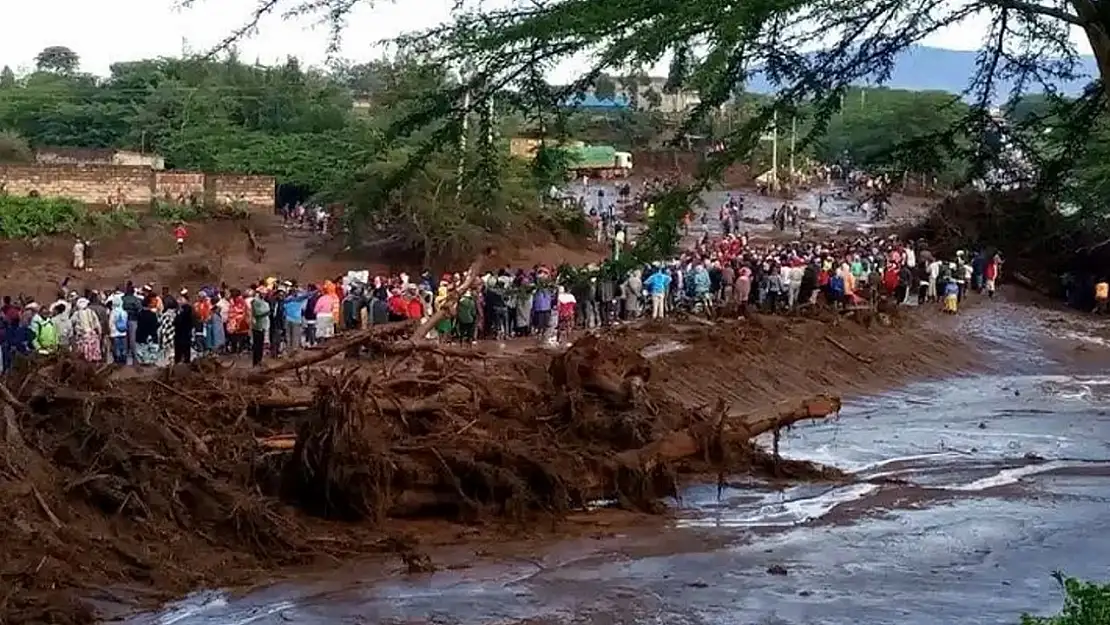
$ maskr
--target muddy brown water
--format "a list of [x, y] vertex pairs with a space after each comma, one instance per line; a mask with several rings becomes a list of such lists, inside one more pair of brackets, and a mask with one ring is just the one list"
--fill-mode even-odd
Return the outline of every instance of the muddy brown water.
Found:
[[1021, 612], [1048, 613], [1059, 607], [1060, 593], [1050, 575], [1054, 569], [1089, 578], [1109, 578], [1110, 484], [1110, 376], [1101, 373], [1110, 359], [1110, 349], [1092, 322], [1002, 301], [976, 309], [961, 320], [961, 330], [977, 336], [1000, 366], [996, 374], [955, 376], [848, 401], [839, 419], [793, 429], [782, 441], [784, 455], [827, 462], [852, 471], [856, 479], [849, 484], [776, 486], [751, 480], [689, 487], [673, 505], [677, 514], [672, 528], [554, 542], [512, 559], [482, 557], [459, 547], [466, 567], [417, 576], [384, 576], [378, 567], [354, 565], [332, 573], [234, 594], [214, 590], [198, 593], [159, 612], [130, 617], [127, 624], [228, 625], [295, 623], [590, 624], [850, 624], [1016, 623]]

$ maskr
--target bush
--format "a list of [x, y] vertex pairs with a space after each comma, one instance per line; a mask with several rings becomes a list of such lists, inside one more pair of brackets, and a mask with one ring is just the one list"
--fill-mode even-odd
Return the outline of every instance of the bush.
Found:
[[139, 224], [138, 214], [129, 210], [101, 211], [89, 210], [79, 201], [66, 198], [20, 197], [8, 195], [0, 195], [0, 238], [20, 239], [62, 234], [101, 235], [123, 229], [136, 229]]
[[7, 238], [24, 238], [73, 232], [86, 210], [79, 201], [63, 198], [39, 198], [4, 195], [0, 197], [0, 236]]
[[180, 203], [161, 200], [156, 200], [153, 206], [152, 213], [155, 218], [168, 221], [197, 221], [203, 217], [205, 211], [199, 206], [186, 203]]
[[1035, 617], [1027, 614], [1022, 616], [1021, 625], [1105, 625], [1110, 623], [1110, 585], [1105, 585], [1085, 582], [1072, 578], [1066, 578], [1058, 572], [1053, 575], [1064, 590], [1065, 595], [1063, 607], [1058, 615], [1049, 617]]

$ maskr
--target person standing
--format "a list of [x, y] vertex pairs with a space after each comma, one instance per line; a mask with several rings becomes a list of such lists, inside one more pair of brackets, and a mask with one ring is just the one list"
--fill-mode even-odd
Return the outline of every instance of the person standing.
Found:
[[72, 262], [73, 269], [77, 271], [85, 271], [86, 267], [85, 250], [85, 244], [81, 237], [77, 235], [72, 250], [73, 259]]
[[188, 233], [187, 229], [183, 221], [179, 221], [174, 230], [174, 236], [176, 243], [176, 250], [179, 255], [183, 253], [184, 246]]
[[76, 301], [76, 309], [72, 321], [75, 347], [78, 353], [88, 362], [101, 362], [102, 355], [101, 323], [95, 312], [89, 308], [89, 300], [82, 297]]
[[175, 364], [187, 364], [191, 362], [191, 356], [194, 328], [196, 321], [193, 306], [184, 292], [179, 296], [176, 314], [173, 319], [173, 352]]
[[135, 348], [134, 357], [136, 365], [149, 366], [156, 365], [161, 357], [159, 336], [160, 324], [154, 295], [147, 294], [143, 302], [143, 306], [137, 314], [134, 322], [136, 327], [135, 332]]
[[657, 266], [655, 271], [644, 283], [651, 297], [653, 319], [663, 319], [665, 312], [664, 302], [670, 286], [671, 280], [670, 274], [662, 268]]
[[111, 344], [111, 352], [114, 364], [123, 365], [127, 364], [129, 329], [131, 325], [127, 313], [123, 310], [121, 302], [118, 306], [116, 301], [109, 300], [110, 309], [109, 316], [109, 336]]
[[135, 287], [131, 284], [127, 284], [124, 295], [120, 299], [122, 311], [126, 314], [128, 326], [127, 340], [128, 350], [130, 355], [134, 359], [137, 349], [138, 344], [137, 335], [137, 327], [139, 315], [144, 306], [143, 301], [135, 292]]
[[270, 305], [261, 294], [257, 294], [250, 300], [251, 322], [251, 332], [252, 366], [261, 366], [264, 352], [265, 342], [270, 326]]

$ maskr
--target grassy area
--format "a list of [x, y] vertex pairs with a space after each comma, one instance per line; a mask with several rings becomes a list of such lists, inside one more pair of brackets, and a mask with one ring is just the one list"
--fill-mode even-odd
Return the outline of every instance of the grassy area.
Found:
[[1067, 578], [1061, 573], [1055, 573], [1054, 577], [1060, 584], [1065, 593], [1064, 604], [1059, 614], [1047, 617], [1023, 616], [1020, 625], [1110, 625], [1110, 584], [1089, 583], [1073, 578]]
[[0, 237], [12, 239], [26, 239], [42, 236], [66, 234], [95, 235], [139, 227], [139, 214], [131, 210], [90, 210], [82, 202], [66, 198], [46, 198], [0, 195]]
[[37, 237], [68, 234], [89, 237], [100, 237], [121, 231], [138, 229], [144, 217], [169, 222], [194, 222], [217, 218], [229, 219], [246, 217], [248, 213], [245, 207], [239, 206], [218, 207], [214, 208], [164, 202], [156, 202], [149, 213], [128, 208], [116, 209], [90, 208], [82, 202], [68, 198], [49, 198], [0, 195], [0, 238], [11, 239], [29, 239]]

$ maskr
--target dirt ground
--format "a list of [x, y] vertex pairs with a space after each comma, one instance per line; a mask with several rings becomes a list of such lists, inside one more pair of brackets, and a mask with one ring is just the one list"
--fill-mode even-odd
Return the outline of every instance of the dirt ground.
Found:
[[[176, 290], [182, 287], [193, 289], [222, 282], [239, 287], [269, 276], [285, 276], [307, 283], [336, 278], [355, 268], [387, 273], [420, 271], [420, 267], [409, 265], [390, 265], [371, 255], [348, 252], [340, 239], [325, 240], [318, 235], [294, 228], [284, 228], [279, 217], [253, 216], [249, 224], [233, 221], [212, 221], [190, 224], [188, 240], [183, 254], [177, 255], [172, 224], [154, 220], [146, 221], [141, 229], [121, 232], [109, 239], [93, 241], [87, 272], [78, 273], [71, 269], [73, 240], [66, 237], [44, 237], [35, 242], [0, 240], [0, 265], [4, 266], [0, 294], [14, 296], [21, 294], [52, 301], [61, 282], [69, 276], [71, 288], [107, 289], [127, 283], [166, 285]], [[599, 263], [606, 256], [603, 250], [580, 246], [568, 246], [552, 240], [534, 240], [524, 237], [518, 241], [508, 240], [499, 249], [507, 264], [519, 266]], [[248, 224], [266, 250], [262, 264], [257, 262], [242, 227]], [[435, 271], [463, 269], [465, 264], [458, 267], [432, 267]]]
[[[936, 330], [932, 313], [893, 316], [890, 328], [875, 316], [844, 317], [828, 311], [815, 318], [758, 317], [709, 325], [695, 320], [621, 328], [602, 337], [583, 337], [563, 354], [517, 345], [503, 353], [392, 343], [383, 333], [370, 343], [375, 356], [298, 373], [287, 370], [250, 374], [211, 361], [135, 379], [68, 359], [24, 369], [9, 381], [0, 441], [0, 508], [8, 521], [0, 531], [8, 555], [0, 569], [0, 622], [87, 622], [94, 613], [88, 599], [146, 606], [198, 588], [250, 584], [374, 554], [389, 554], [382, 568], [424, 571], [441, 565], [424, 555], [430, 546], [465, 542], [495, 551], [506, 536], [602, 534], [661, 511], [658, 498], [676, 493], [678, 482], [716, 473], [752, 473], [799, 479], [839, 480], [836, 470], [777, 459], [747, 442], [751, 433], [835, 411], [838, 396], [868, 391], [975, 365], [975, 351]], [[626, 512], [581, 513], [595, 499], [615, 499]]]

